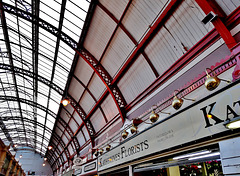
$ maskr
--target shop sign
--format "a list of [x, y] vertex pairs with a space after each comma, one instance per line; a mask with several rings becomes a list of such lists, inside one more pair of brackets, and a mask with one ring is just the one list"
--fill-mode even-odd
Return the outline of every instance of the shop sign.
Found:
[[94, 162], [85, 166], [84, 167], [84, 171], [87, 172], [91, 171], [96, 169], [96, 162]]
[[163, 122], [153, 126], [146, 130], [138, 133], [135, 137], [104, 154], [98, 158], [98, 170], [100, 171], [125, 163], [129, 162], [133, 160], [165, 150], [169, 148], [190, 142], [222, 132], [229, 130], [223, 125], [225, 121], [232, 119], [240, 115], [240, 85], [238, 84], [234, 86], [230, 85], [231, 87], [227, 89], [223, 89], [209, 98], [200, 100], [192, 105], [192, 106], [185, 109], [180, 113], [173, 114], [169, 119]]
[[97, 160], [94, 160], [94, 161], [87, 163], [83, 165], [82, 166], [81, 174], [79, 176], [88, 174], [93, 172], [97, 172]]

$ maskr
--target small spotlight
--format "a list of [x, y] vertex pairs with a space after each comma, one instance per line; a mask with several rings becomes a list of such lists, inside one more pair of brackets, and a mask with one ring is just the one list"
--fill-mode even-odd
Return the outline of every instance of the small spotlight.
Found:
[[47, 164], [43, 163], [42, 166], [45, 166]]
[[22, 155], [20, 155], [19, 158], [22, 158]]
[[48, 146], [48, 150], [51, 150], [53, 147], [52, 146]]
[[47, 161], [47, 158], [44, 158], [44, 161]]

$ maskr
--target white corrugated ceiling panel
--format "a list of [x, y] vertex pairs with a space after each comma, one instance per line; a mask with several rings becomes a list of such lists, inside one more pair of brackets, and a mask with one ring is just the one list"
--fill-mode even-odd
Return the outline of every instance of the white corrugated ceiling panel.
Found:
[[74, 152], [72, 145], [74, 145], [73, 142], [70, 143], [73, 144], [68, 146], [68, 150], [71, 156]]
[[105, 0], [100, 0], [100, 3], [110, 11], [114, 16], [115, 17], [119, 20], [121, 17], [129, 1], [130, 0], [124, 0], [118, 1], [120, 0], [111, 0], [113, 1]]
[[101, 8], [97, 7], [94, 13], [88, 33], [84, 43], [84, 47], [97, 59], [99, 59], [107, 44], [116, 26], [116, 24]]
[[67, 144], [69, 140], [67, 138], [64, 133], [62, 136], [63, 137], [61, 137], [64, 143]]
[[102, 113], [98, 108], [95, 113], [93, 115], [91, 119], [90, 119], [92, 124], [95, 131], [96, 132], [97, 132], [106, 125], [106, 122]]
[[74, 74], [78, 79], [82, 81], [84, 85], [87, 85], [91, 76], [93, 72], [93, 70], [84, 60], [84, 59], [80, 57], [77, 64]]
[[104, 57], [103, 56], [102, 64], [106, 69], [112, 77], [114, 76], [122, 65], [123, 62], [125, 61], [129, 54], [131, 52], [135, 45], [134, 44], [131, 40], [125, 33], [124, 31], [123, 31], [119, 28], [116, 33], [106, 53]]
[[85, 126], [83, 126], [82, 131], [84, 135], [86, 138], [86, 140], [89, 140], [90, 138], [89, 134]]
[[65, 106], [65, 108], [70, 114], [73, 113], [74, 109], [73, 106]]
[[80, 126], [82, 124], [82, 120], [78, 113], [75, 111], [73, 115], [74, 118]]
[[201, 10], [200, 12], [196, 3], [189, 0], [182, 3], [182, 4], [176, 11], [169, 19], [166, 23], [145, 49], [145, 52], [157, 70], [160, 75], [165, 71], [185, 53], [186, 53], [185, 46], [188, 50], [194, 45], [201, 39], [213, 28], [212, 24], [203, 25], [200, 20], [204, 18]]
[[228, 15], [232, 12], [238, 7], [240, 6], [240, 0], [216, 0], [216, 1], [226, 14]]
[[81, 146], [85, 144], [85, 140], [82, 132], [81, 131], [76, 135], [78, 136], [76, 136], [78, 141], [80, 145]]
[[61, 114], [60, 115], [63, 120], [64, 120], [67, 124], [70, 119], [69, 113], [68, 115], [66, 111], [61, 111]]
[[70, 93], [70, 94], [73, 98], [73, 100], [74, 98], [77, 102], [85, 89], [84, 88], [79, 82], [78, 80], [77, 80], [73, 77], [71, 81], [71, 83], [69, 87], [68, 93]]
[[103, 102], [101, 105], [102, 108], [106, 116], [106, 117], [108, 120], [109, 121], [119, 113], [118, 109], [111, 95], [108, 95], [108, 96]]
[[167, 2], [167, 0], [163, 0], [159, 1], [160, 0], [143, 1], [139, 1], [135, 0], [137, 1], [133, 1], [131, 5], [122, 22], [123, 24], [126, 28], [133, 36], [137, 41], [139, 41], [149, 27], [149, 26], [154, 20], [159, 13], [164, 7], [164, 6]]
[[83, 109], [85, 112], [86, 113], [88, 113], [94, 105], [95, 103], [95, 102], [91, 95], [86, 91], [85, 91], [81, 100], [79, 104], [80, 104], [80, 105]]
[[198, 5], [194, 0], [186, 0], [188, 1], [183, 1], [183, 2], [176, 11], [171, 18], [176, 18], [177, 20], [176, 22], [180, 24], [181, 25], [180, 27], [187, 32], [190, 38], [193, 42], [195, 44], [200, 40], [210, 31], [213, 29], [213, 25], [211, 23], [205, 24], [207, 25], [202, 24], [201, 20], [205, 17], [205, 15]]
[[78, 125], [76, 123], [72, 118], [69, 123], [70, 128], [72, 129], [73, 133], [76, 132], [77, 128], [78, 130]]
[[102, 81], [97, 74], [93, 74], [95, 75], [93, 76], [91, 82], [89, 84], [88, 88], [95, 98], [98, 99], [103, 92], [106, 87], [104, 83]]
[[145, 89], [147, 88], [147, 86], [151, 84], [155, 79], [156, 78], [152, 70], [142, 55], [140, 55], [135, 62], [128, 71], [119, 82], [118, 85], [119, 88], [125, 98], [126, 102], [129, 103]]
[[62, 132], [57, 126], [55, 129], [55, 133], [60, 136], [62, 133]]

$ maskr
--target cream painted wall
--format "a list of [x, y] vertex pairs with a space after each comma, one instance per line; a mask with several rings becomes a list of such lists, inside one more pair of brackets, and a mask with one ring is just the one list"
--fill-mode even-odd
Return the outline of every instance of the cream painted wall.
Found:
[[[36, 176], [51, 176], [53, 172], [48, 162], [44, 162], [47, 164], [44, 166], [42, 165], [45, 159], [38, 154], [34, 152], [26, 150], [22, 150], [24, 151], [20, 151], [16, 152], [16, 154], [15, 158], [17, 159], [24, 170], [24, 171], [28, 176], [28, 172], [32, 172], [34, 171]], [[19, 158], [20, 155], [22, 155], [22, 158]]]

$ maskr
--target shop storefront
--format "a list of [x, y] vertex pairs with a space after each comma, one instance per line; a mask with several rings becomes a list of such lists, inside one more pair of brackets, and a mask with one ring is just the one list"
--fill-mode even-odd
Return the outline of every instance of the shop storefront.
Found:
[[[222, 142], [238, 138], [240, 133], [239, 129], [229, 130], [226, 126], [232, 121], [237, 120], [240, 114], [240, 81], [238, 80], [201, 99], [163, 120], [140, 132], [133, 137], [123, 142], [118, 146], [98, 157], [98, 171], [99, 175], [110, 176], [132, 175], [137, 176], [149, 175], [164, 176], [169, 174], [173, 176], [182, 175], [218, 175], [229, 173], [240, 173], [233, 165], [222, 164], [222, 153], [224, 149], [220, 147]], [[189, 155], [184, 158], [178, 158], [185, 155]], [[225, 166], [228, 170], [224, 169]]]

